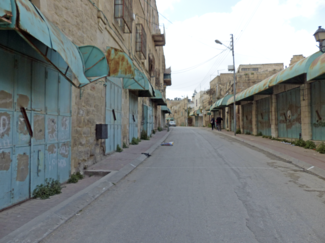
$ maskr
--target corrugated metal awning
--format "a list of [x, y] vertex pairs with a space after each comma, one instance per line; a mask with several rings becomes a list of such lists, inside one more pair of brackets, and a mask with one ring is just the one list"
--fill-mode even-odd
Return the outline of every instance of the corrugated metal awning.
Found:
[[325, 79], [325, 54], [321, 54], [323, 55], [319, 56], [314, 60], [313, 61], [310, 66], [309, 69], [307, 76], [307, 81], [318, 79]]
[[216, 102], [210, 107], [210, 111], [215, 111], [221, 108], [223, 108], [227, 106], [227, 103], [230, 98], [234, 96], [232, 95], [228, 95], [220, 99]]
[[163, 113], [167, 113], [171, 114], [171, 112], [169, 108], [167, 106], [163, 105], [162, 107], [161, 105], [161, 110]]
[[[318, 52], [306, 58], [301, 60], [295, 64], [284, 70], [272, 76], [267, 78], [260, 82], [237, 94], [236, 97], [236, 101], [248, 101], [253, 100], [253, 95], [265, 95], [273, 93], [273, 87], [277, 85], [282, 83], [295, 84], [300, 84], [304, 83], [306, 75], [308, 80], [310, 80], [325, 72], [325, 56], [323, 63], [319, 60], [322, 59], [322, 52]], [[228, 100], [227, 105], [233, 104], [234, 100], [234, 96]]]
[[155, 97], [153, 97], [150, 99], [158, 105], [167, 105], [166, 101], [165, 100], [160, 91], [156, 89], [155, 92]]
[[109, 72], [109, 67], [104, 53], [97, 47], [89, 45], [85, 46], [80, 46], [79, 49], [82, 55], [84, 64], [85, 66], [85, 74], [87, 78], [92, 78], [90, 82], [95, 81], [101, 78], [108, 76]]
[[0, 27], [3, 24], [9, 24], [11, 23], [11, 19], [13, 15], [12, 6], [12, 4], [10, 0], [1, 0], [0, 7]]
[[[4, 9], [10, 3], [12, 7], [12, 12], [13, 16], [10, 23], [0, 25], [0, 29], [9, 29], [16, 30], [22, 38], [50, 63], [71, 83], [76, 87], [79, 87], [88, 84], [94, 80], [88, 80], [85, 71], [85, 65], [82, 54], [77, 46], [71, 42], [69, 38], [65, 35], [50, 21], [28, 0], [1, 0], [0, 5], [0, 9]], [[68, 66], [65, 70], [55, 65], [47, 56], [48, 52], [48, 48], [52, 49], [58, 52]], [[68, 69], [70, 69], [79, 82], [76, 82], [67, 76]], [[107, 69], [99, 71], [101, 74], [106, 72]], [[46, 45], [42, 47], [41, 43]]]
[[147, 78], [145, 74], [144, 74], [135, 67], [134, 66], [135, 76], [135, 77], [131, 79], [129, 78], [124, 78], [123, 81], [123, 87], [124, 89], [137, 90], [139, 91], [139, 97], [154, 97], [153, 87], [152, 86]]
[[135, 69], [133, 62], [131, 59], [126, 53], [121, 50], [112, 47], [108, 47], [106, 52], [106, 56], [109, 67], [109, 76], [119, 78], [125, 78], [132, 79], [136, 76]]

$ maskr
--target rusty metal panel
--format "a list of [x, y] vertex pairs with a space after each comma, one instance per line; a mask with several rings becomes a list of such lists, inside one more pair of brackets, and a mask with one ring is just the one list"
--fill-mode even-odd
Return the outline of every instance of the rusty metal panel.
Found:
[[155, 92], [155, 97], [153, 97], [151, 98], [152, 102], [154, 102], [158, 105], [167, 105], [167, 104], [164, 97], [162, 97], [162, 95], [160, 91], [156, 89]]
[[324, 81], [316, 81], [311, 84], [311, 108], [312, 136], [313, 140], [321, 141], [325, 141], [325, 96], [323, 95], [325, 90], [325, 85]]
[[109, 76], [111, 77], [122, 78], [126, 78], [133, 79], [135, 76], [135, 70], [134, 65], [131, 59], [127, 54], [122, 51], [112, 47], [108, 47], [106, 53], [106, 58], [108, 63], [109, 69]]
[[260, 133], [261, 133], [266, 136], [271, 136], [271, 129], [270, 110], [270, 98], [268, 97], [257, 101], [256, 100], [257, 112], [256, 116], [257, 122], [257, 132]]
[[242, 106], [243, 118], [243, 133], [248, 133], [252, 134], [253, 133], [252, 124], [252, 109], [253, 105], [251, 104], [247, 104]]
[[309, 81], [313, 79], [321, 78], [325, 78], [325, 54], [321, 54], [323, 55], [319, 56], [314, 60], [313, 61], [310, 66], [307, 75], [307, 81]]
[[78, 47], [82, 55], [85, 67], [85, 74], [87, 78], [92, 77], [99, 77], [96, 79], [92, 79], [92, 81], [94, 81], [102, 77], [104, 77], [108, 76], [109, 72], [109, 67], [106, 58], [105, 54], [97, 47], [89, 45], [85, 46], [82, 46]]
[[281, 93], [277, 95], [277, 99], [278, 121], [278, 131], [279, 137], [286, 138], [298, 139], [301, 133], [301, 113], [300, 92], [300, 88], [296, 88], [286, 92]]
[[145, 78], [144, 74], [141, 72], [135, 67], [134, 66], [135, 73], [135, 77], [132, 79], [124, 78], [123, 81], [123, 87], [124, 89], [139, 90], [149, 90], [149, 82], [147, 78]]

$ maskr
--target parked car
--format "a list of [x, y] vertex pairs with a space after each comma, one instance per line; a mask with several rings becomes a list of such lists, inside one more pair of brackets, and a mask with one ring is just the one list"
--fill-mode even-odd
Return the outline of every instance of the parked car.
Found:
[[176, 125], [175, 121], [170, 121], [169, 124], [169, 126], [173, 126], [176, 127]]

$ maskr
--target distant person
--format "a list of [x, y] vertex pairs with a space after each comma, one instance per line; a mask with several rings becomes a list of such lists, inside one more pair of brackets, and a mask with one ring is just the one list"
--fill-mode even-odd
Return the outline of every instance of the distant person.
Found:
[[215, 120], [213, 116], [211, 120], [211, 125], [213, 131], [215, 124]]
[[221, 121], [223, 121], [223, 117], [222, 119], [219, 115], [216, 119], [216, 127], [218, 131], [221, 131]]

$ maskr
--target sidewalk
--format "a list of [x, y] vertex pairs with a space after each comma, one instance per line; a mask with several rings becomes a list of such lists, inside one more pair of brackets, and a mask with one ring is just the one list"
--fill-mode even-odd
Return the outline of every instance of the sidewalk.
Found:
[[305, 170], [315, 174], [325, 179], [325, 155], [319, 153], [314, 150], [304, 148], [283, 143], [279, 141], [273, 140], [267, 138], [263, 138], [259, 136], [239, 134], [238, 133], [235, 137], [233, 132], [229, 132], [225, 130], [220, 131], [214, 130], [214, 132], [219, 133], [226, 136], [229, 136], [243, 142], [251, 145], [267, 152], [269, 152], [289, 161]]
[[5, 242], [38, 242], [88, 205], [111, 187], [117, 183], [144, 161], [148, 157], [140, 153], [152, 153], [166, 139], [169, 134], [167, 131], [158, 132], [148, 141], [142, 141], [137, 145], [131, 145], [121, 153], [115, 153], [107, 157], [99, 163], [88, 168], [88, 170], [97, 170], [112, 171], [104, 177], [98, 176], [87, 176], [75, 184], [65, 184], [61, 194], [53, 196], [49, 199], [45, 200], [35, 199], [31, 199], [6, 210], [0, 212], [0, 243]]

